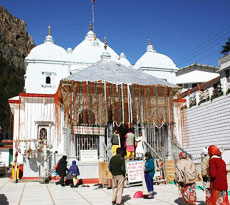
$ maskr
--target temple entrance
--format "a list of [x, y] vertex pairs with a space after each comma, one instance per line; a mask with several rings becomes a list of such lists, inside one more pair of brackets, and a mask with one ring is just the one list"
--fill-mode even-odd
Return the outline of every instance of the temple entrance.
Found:
[[76, 155], [77, 159], [81, 158], [80, 157], [80, 150], [97, 150], [99, 156], [99, 136], [97, 135], [78, 135], [80, 134], [76, 135], [75, 136], [76, 141], [75, 139]]
[[153, 124], [151, 124], [147, 126], [147, 130], [146, 137], [147, 142], [155, 151], [157, 153], [161, 156], [166, 156], [168, 152], [168, 127], [167, 125], [163, 125], [159, 127], [158, 127]]
[[97, 151], [97, 155], [100, 156], [101, 153], [102, 155], [100, 148], [100, 137], [105, 136], [105, 129], [104, 127], [94, 126], [73, 126], [74, 135], [75, 139], [75, 145], [76, 157], [78, 160], [82, 160], [80, 159], [81, 151], [84, 150], [93, 150]]

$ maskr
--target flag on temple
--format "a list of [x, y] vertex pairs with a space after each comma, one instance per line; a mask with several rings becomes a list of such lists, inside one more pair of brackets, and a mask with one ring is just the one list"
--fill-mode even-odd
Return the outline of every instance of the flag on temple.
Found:
[[92, 0], [92, 3], [96, 2], [94, 1], [96, 0]]

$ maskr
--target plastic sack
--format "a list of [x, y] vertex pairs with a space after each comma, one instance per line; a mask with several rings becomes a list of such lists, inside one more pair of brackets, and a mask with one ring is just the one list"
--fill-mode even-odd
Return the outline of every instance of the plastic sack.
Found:
[[134, 198], [142, 198], [143, 196], [143, 192], [142, 191], [139, 191], [135, 192], [135, 193], [133, 197]]

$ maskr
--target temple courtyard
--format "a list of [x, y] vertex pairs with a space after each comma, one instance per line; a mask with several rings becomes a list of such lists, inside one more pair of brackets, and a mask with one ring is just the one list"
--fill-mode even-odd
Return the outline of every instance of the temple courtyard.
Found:
[[[85, 185], [81, 185], [77, 188], [72, 188], [69, 186], [62, 187], [53, 183], [45, 184], [41, 184], [38, 182], [23, 182], [15, 183], [11, 182], [9, 178], [0, 178], [0, 205], [13, 204], [33, 205], [38, 204], [66, 204], [89, 205], [110, 205], [112, 196], [112, 189], [102, 188], [98, 188], [98, 186], [90, 185], [89, 186]], [[126, 186], [123, 193], [123, 204], [126, 205], [162, 204], [160, 205], [169, 204], [183, 204], [183, 200], [179, 194], [177, 187], [173, 184], [162, 184], [154, 186], [155, 192], [155, 199], [132, 198], [136, 191], [141, 191], [143, 187], [139, 186]], [[205, 194], [201, 189], [197, 189], [197, 194], [198, 200], [197, 204], [205, 204]]]

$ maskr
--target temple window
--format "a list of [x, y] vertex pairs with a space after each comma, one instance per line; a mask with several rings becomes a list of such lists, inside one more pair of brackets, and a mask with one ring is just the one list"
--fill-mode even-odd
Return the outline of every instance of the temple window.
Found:
[[47, 138], [47, 130], [44, 128], [43, 127], [40, 131], [40, 139], [42, 140], [46, 140]]
[[46, 84], [50, 84], [51, 83], [51, 79], [50, 76], [47, 76], [46, 79]]

